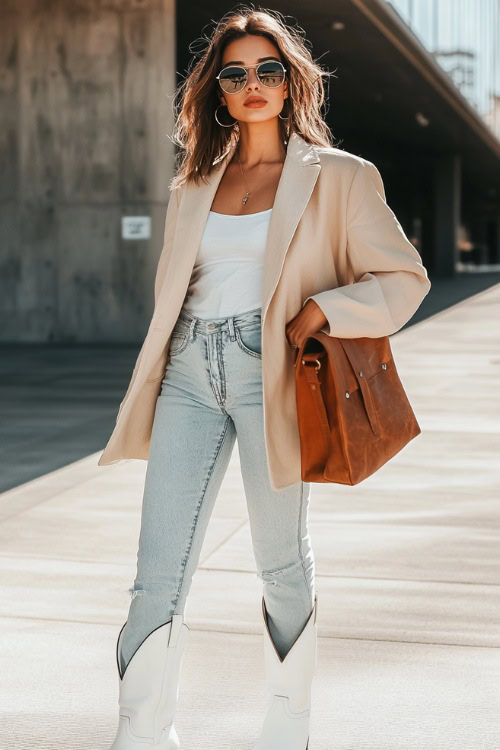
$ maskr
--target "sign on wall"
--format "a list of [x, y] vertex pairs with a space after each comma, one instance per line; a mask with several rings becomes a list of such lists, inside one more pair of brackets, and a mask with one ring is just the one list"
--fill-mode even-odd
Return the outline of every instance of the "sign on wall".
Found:
[[122, 216], [122, 238], [125, 239], [134, 240], [151, 239], [151, 217], [147, 216]]

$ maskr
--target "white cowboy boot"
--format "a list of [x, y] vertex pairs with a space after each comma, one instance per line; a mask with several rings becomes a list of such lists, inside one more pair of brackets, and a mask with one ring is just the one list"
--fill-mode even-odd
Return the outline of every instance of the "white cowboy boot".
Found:
[[189, 636], [189, 628], [183, 621], [183, 614], [173, 614], [172, 620], [160, 626], [150, 633], [132, 656], [122, 676], [121, 672], [120, 647], [122, 634], [125, 623], [120, 631], [117, 642], [116, 655], [119, 677], [119, 723], [116, 736], [110, 750], [179, 750], [180, 744], [173, 722], [179, 691], [179, 680], [183, 655]]
[[264, 660], [267, 685], [271, 699], [261, 732], [253, 750], [308, 750], [311, 704], [311, 688], [313, 675], [317, 662], [317, 628], [316, 624], [317, 604], [317, 592], [312, 611], [301, 633], [282, 661], [279, 656], [269, 631], [264, 597], [262, 597], [262, 611], [264, 622]]

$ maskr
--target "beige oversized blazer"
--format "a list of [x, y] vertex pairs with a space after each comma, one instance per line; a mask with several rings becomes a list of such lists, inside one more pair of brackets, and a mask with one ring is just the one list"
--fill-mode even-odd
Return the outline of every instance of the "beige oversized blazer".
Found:
[[[408, 240], [396, 216], [386, 202], [383, 182], [377, 167], [368, 160], [336, 148], [310, 145], [296, 133], [290, 136], [269, 225], [262, 283], [262, 365], [265, 444], [271, 484], [276, 491], [301, 481], [300, 446], [296, 413], [294, 352], [286, 340], [285, 327], [310, 296], [319, 304], [329, 322], [321, 331], [341, 338], [379, 337], [396, 332], [413, 316], [431, 285], [417, 249]], [[155, 305], [153, 315], [117, 417], [116, 425], [99, 460], [101, 466], [132, 458], [147, 459], [155, 407], [168, 361], [168, 350], [172, 331], [184, 300], [207, 217], [225, 168], [233, 153], [233, 145], [225, 156], [218, 160], [207, 184], [187, 184], [172, 192], [167, 209], [163, 247], [158, 264], [154, 288]]]

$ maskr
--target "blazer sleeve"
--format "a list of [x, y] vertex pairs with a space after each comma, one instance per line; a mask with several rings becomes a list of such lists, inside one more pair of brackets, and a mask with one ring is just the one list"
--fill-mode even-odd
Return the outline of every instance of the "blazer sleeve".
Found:
[[162, 285], [166, 270], [167, 265], [167, 261], [169, 257], [175, 232], [176, 221], [178, 209], [180, 188], [171, 191], [166, 213], [163, 245], [157, 266], [154, 284], [154, 303], [156, 307], [160, 290]]
[[[176, 220], [179, 200], [179, 188], [171, 192], [167, 208], [165, 221], [163, 245], [156, 270], [154, 286], [154, 301], [156, 306], [161, 287], [165, 274], [168, 259], [175, 231]], [[127, 390], [119, 406], [116, 421], [117, 423], [120, 416], [123, 405], [129, 394], [134, 383], [138, 367], [142, 357], [146, 341], [145, 339], [138, 354]]]
[[379, 337], [395, 333], [411, 318], [430, 289], [431, 284], [418, 251], [407, 238], [401, 225], [386, 201], [383, 180], [377, 167], [370, 161], [364, 160], [358, 165], [352, 181], [347, 201], [347, 253], [355, 281], [349, 284], [315, 294], [305, 299], [312, 299], [319, 305], [328, 321], [321, 330], [329, 335], [342, 338]]

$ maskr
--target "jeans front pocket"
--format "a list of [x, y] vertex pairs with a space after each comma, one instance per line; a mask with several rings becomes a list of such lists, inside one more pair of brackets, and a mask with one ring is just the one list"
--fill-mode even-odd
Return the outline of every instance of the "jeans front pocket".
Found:
[[185, 350], [187, 346], [189, 339], [189, 332], [180, 329], [173, 331], [171, 336], [169, 348], [169, 356], [176, 356]]
[[235, 329], [236, 340], [239, 346], [243, 351], [251, 356], [261, 359], [262, 357], [262, 330], [260, 322], [256, 322], [246, 326], [236, 326]]

